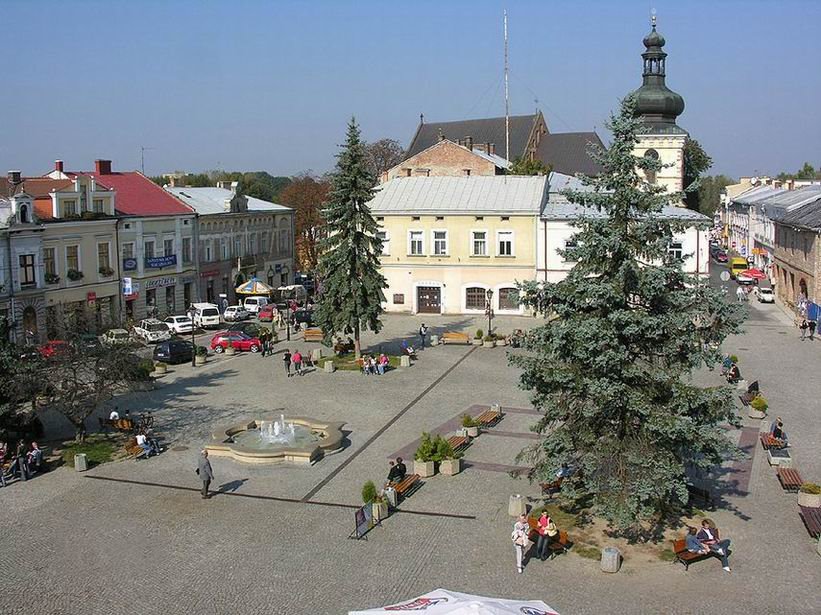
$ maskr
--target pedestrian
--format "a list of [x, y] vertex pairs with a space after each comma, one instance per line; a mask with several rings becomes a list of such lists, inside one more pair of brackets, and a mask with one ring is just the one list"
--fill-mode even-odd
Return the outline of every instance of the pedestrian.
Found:
[[420, 349], [424, 350], [425, 344], [425, 339], [428, 333], [428, 329], [426, 325], [422, 323], [419, 329], [420, 343]]
[[201, 451], [196, 472], [199, 476], [202, 483], [202, 490], [201, 494], [203, 499], [206, 499], [210, 497], [208, 489], [214, 477], [212, 468], [209, 460], [208, 459], [208, 451], [204, 449]]
[[537, 557], [542, 561], [546, 561], [549, 548], [550, 539], [557, 534], [557, 530], [555, 524], [544, 509], [537, 522], [537, 529], [538, 535], [536, 551]]
[[289, 349], [285, 349], [283, 356], [283, 361], [287, 377], [290, 378], [291, 376], [291, 354]]
[[300, 376], [304, 375], [303, 374], [302, 369], [302, 361], [303, 359], [301, 354], [297, 348], [294, 352], [291, 358], [294, 367], [295, 373]]
[[814, 336], [817, 324], [816, 320], [809, 320], [808, 324], [809, 334], [809, 340], [812, 341], [814, 340]]
[[29, 471], [26, 458], [27, 452], [27, 448], [24, 440], [20, 439], [17, 445], [13, 463], [10, 469], [10, 473], [13, 477], [14, 473], [19, 473], [20, 478], [25, 481], [27, 481], [29, 477]]
[[511, 538], [513, 542], [516, 554], [516, 560], [518, 573], [523, 573], [523, 562], [525, 553], [528, 546], [528, 542], [529, 526], [526, 514], [520, 514], [513, 527]]
[[808, 328], [808, 324], [806, 319], [802, 317], [801, 325], [800, 323], [799, 327], [801, 331], [801, 338], [799, 338], [803, 341], [806, 337]]
[[737, 302], [743, 302], [745, 298], [744, 289], [740, 286], [739, 285], [736, 292], [737, 298]]

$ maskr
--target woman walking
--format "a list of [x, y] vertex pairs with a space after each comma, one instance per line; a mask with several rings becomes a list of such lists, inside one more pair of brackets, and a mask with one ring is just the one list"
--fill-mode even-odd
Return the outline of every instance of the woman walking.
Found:
[[520, 514], [513, 527], [511, 538], [513, 542], [516, 554], [516, 560], [518, 573], [523, 573], [523, 562], [528, 543], [529, 526], [526, 514]]
[[536, 551], [537, 557], [542, 561], [546, 561], [548, 552], [550, 540], [557, 534], [557, 530], [555, 524], [546, 511], [542, 511], [537, 523], [538, 537]]

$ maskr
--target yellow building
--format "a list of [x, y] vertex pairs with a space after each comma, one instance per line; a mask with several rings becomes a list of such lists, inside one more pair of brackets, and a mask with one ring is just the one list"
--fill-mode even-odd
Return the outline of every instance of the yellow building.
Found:
[[517, 281], [534, 279], [537, 259], [536, 233], [540, 212], [547, 196], [547, 177], [501, 176], [466, 176], [462, 177], [402, 177], [391, 180], [380, 186], [370, 204], [383, 240], [382, 271], [388, 282], [385, 307], [388, 312], [481, 314], [485, 312], [488, 290], [492, 290], [491, 303], [496, 314], [521, 314], [524, 310], [511, 298]]

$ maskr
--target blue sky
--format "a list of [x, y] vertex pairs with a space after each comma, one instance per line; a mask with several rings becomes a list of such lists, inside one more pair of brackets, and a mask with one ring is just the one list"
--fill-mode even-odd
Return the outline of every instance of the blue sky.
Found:
[[93, 1], [3, 0], [2, 50], [5, 92], [0, 104], [3, 132], [0, 142], [0, 170], [21, 169], [26, 175], [47, 172], [58, 157], [71, 169], [92, 168], [94, 158], [112, 158], [115, 170], [139, 169], [141, 146], [154, 148], [146, 151], [146, 174], [180, 170], [265, 170], [275, 174], [329, 170], [349, 117], [355, 114], [368, 141], [390, 136], [407, 145], [423, 112], [428, 122], [502, 115], [502, 8], [509, 11], [512, 114], [531, 113], [539, 105], [552, 132], [595, 129], [604, 136], [603, 122], [625, 94], [641, 85], [641, 40], [648, 31], [650, 8], [657, 8], [659, 30], [666, 38], [668, 85], [684, 96], [687, 107], [679, 122], [715, 158], [712, 173], [761, 174], [796, 169], [806, 160], [821, 166], [821, 40], [816, 29], [821, 17], [819, 1], [541, 1], [381, 1], [333, 2], [122, 0]]

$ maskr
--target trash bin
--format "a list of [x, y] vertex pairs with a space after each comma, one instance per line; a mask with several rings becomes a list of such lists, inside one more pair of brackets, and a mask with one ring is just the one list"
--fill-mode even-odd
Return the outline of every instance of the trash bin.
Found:
[[608, 547], [603, 549], [601, 559], [601, 569], [603, 572], [614, 573], [618, 572], [621, 562], [621, 553], [616, 547]]
[[384, 491], [384, 495], [388, 502], [390, 508], [393, 509], [397, 507], [397, 495], [395, 489], [391, 487], [387, 487]]
[[513, 517], [517, 517], [522, 514], [526, 514], [526, 506], [524, 496], [517, 494], [510, 496], [509, 503], [509, 515]]
[[86, 471], [88, 469], [87, 458], [86, 454], [79, 453], [81, 454], [75, 454], [74, 459], [75, 470], [79, 472]]

